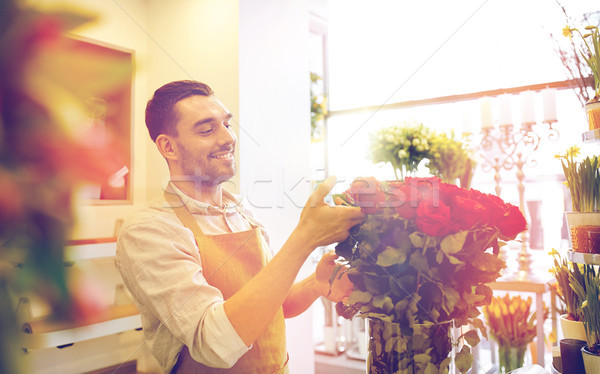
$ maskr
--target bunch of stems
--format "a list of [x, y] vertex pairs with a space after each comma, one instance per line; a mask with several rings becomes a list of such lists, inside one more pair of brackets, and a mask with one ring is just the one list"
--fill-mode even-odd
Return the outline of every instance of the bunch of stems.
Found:
[[573, 289], [570, 285], [570, 277], [573, 277], [578, 283], [583, 284], [583, 275], [579, 268], [579, 265], [567, 262], [566, 258], [561, 257], [559, 253], [554, 249], [549, 253], [553, 256], [554, 262], [554, 266], [550, 270], [554, 275], [558, 285], [558, 295], [560, 299], [565, 305], [568, 317], [572, 320], [579, 321], [583, 320], [581, 309], [581, 305], [583, 301]]
[[571, 285], [573, 289], [583, 301], [580, 307], [584, 318], [583, 322], [585, 327], [587, 340], [587, 349], [600, 355], [600, 273], [595, 270], [593, 265], [586, 265], [584, 268], [583, 283], [577, 281], [574, 277], [570, 277]]
[[600, 169], [599, 171], [600, 161], [598, 156], [586, 157], [583, 161], [579, 162], [575, 161], [574, 158], [580, 150], [576, 147], [571, 147], [567, 152], [567, 154], [558, 156], [561, 161], [567, 184], [571, 194], [573, 211], [582, 212], [594, 212], [600, 210]]

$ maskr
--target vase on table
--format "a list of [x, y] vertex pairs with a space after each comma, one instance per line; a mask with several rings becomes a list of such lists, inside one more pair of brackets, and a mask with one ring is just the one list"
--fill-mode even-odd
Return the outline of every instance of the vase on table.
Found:
[[513, 370], [523, 367], [525, 353], [527, 349], [527, 344], [520, 346], [515, 346], [508, 344], [503, 343], [499, 343], [498, 346], [499, 361], [499, 365], [500, 373], [508, 373]]
[[448, 370], [451, 362], [452, 342], [451, 329], [453, 325], [452, 321], [445, 322], [438, 324], [415, 324], [412, 331], [407, 326], [403, 326], [397, 323], [386, 322], [376, 319], [367, 318], [368, 334], [367, 374], [391, 374], [399, 372], [409, 374], [427, 372], [442, 372]]

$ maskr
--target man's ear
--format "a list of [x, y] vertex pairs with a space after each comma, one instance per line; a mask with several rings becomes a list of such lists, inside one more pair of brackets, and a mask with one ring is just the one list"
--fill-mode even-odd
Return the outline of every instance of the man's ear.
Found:
[[167, 161], [171, 160], [176, 161], [178, 160], [176, 149], [176, 144], [173, 139], [173, 138], [165, 134], [160, 134], [156, 139], [155, 143], [159, 151]]

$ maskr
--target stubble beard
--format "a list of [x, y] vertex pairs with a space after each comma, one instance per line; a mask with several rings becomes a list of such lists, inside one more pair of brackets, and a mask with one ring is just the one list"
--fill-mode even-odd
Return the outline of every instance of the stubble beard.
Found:
[[225, 182], [233, 177], [235, 173], [235, 162], [234, 160], [231, 169], [226, 172], [220, 171], [219, 168], [206, 165], [204, 166], [181, 144], [178, 145], [180, 151], [181, 163], [181, 167], [184, 174], [183, 177], [196, 184], [205, 185], [216, 185]]

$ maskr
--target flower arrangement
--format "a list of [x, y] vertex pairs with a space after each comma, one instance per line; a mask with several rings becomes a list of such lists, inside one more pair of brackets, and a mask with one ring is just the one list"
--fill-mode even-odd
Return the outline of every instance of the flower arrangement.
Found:
[[[355, 286], [345, 305], [338, 304], [338, 312], [348, 319], [358, 312], [363, 317], [400, 324], [405, 335], [410, 336], [414, 333], [413, 327], [422, 325], [429, 326], [453, 320], [456, 327], [470, 324], [478, 329], [486, 336], [483, 323], [478, 317], [480, 313], [477, 307], [490, 303], [493, 291], [485, 284], [497, 280], [506, 263], [497, 257], [501, 239], [513, 239], [526, 228], [526, 222], [518, 207], [505, 203], [496, 196], [443, 183], [436, 177], [426, 178], [406, 178], [404, 182], [380, 182], [372, 178], [356, 179], [347, 191], [338, 196], [348, 204], [361, 207], [366, 216], [365, 222], [353, 229], [349, 237], [336, 247], [336, 253], [347, 261], [347, 275]], [[456, 357], [456, 363], [461, 372], [466, 372], [472, 363], [469, 345], [476, 345], [479, 341], [477, 330], [471, 330], [461, 337], [465, 343]], [[438, 357], [434, 358], [431, 352], [422, 351], [420, 358], [441, 368], [445, 363]], [[392, 355], [394, 344], [386, 345], [382, 350]]]
[[388, 162], [392, 165], [396, 178], [402, 180], [408, 175], [417, 169], [422, 160], [430, 156], [430, 147], [431, 131], [422, 124], [405, 124], [382, 128], [370, 135], [370, 151], [369, 158], [373, 163]]
[[[536, 313], [530, 311], [532, 300], [530, 296], [525, 300], [519, 296], [511, 297], [507, 294], [503, 297], [493, 297], [491, 303], [483, 308], [485, 317], [489, 327], [489, 335], [498, 343], [499, 349], [499, 362], [500, 368], [507, 372], [522, 367], [524, 360], [524, 355], [528, 345], [537, 335]], [[548, 308], [544, 309], [544, 320], [548, 315]]]
[[592, 212], [600, 210], [600, 158], [597, 156], [587, 157], [582, 161], [574, 161], [580, 152], [580, 148], [576, 146], [572, 146], [567, 150], [565, 154], [554, 156], [561, 160], [563, 171], [566, 178], [566, 183], [570, 191], [573, 211], [582, 212]]
[[570, 279], [575, 279], [578, 284], [583, 284], [583, 275], [578, 265], [569, 262], [564, 258], [554, 249], [550, 253], [553, 257], [554, 261], [554, 265], [550, 270], [556, 279], [558, 288], [557, 291], [557, 295], [566, 308], [567, 319], [575, 321], [581, 321], [583, 318], [580, 308], [583, 300], [579, 298], [578, 294], [573, 289], [570, 285], [571, 281]]
[[371, 134], [369, 157], [373, 163], [386, 162], [392, 165], [397, 180], [401, 180], [415, 172], [423, 160], [429, 160], [427, 166], [431, 174], [440, 178], [444, 182], [453, 183], [460, 177], [462, 187], [468, 187], [475, 166], [475, 162], [466, 146], [452, 134], [439, 133], [429, 129], [422, 124], [410, 124], [406, 123], [383, 128]]
[[428, 168], [433, 175], [439, 177], [444, 183], [453, 183], [460, 178], [460, 186], [467, 188], [469, 187], [476, 163], [464, 143], [456, 139], [453, 133], [449, 135], [442, 133], [435, 133], [430, 140], [430, 152]]
[[598, 27], [589, 25], [584, 27], [585, 33], [584, 35], [578, 28], [572, 28], [567, 25], [563, 30], [563, 35], [572, 39], [574, 33], [578, 34], [581, 38], [583, 45], [579, 50], [579, 54], [591, 69], [594, 79], [594, 86], [595, 96], [591, 101], [596, 101], [600, 100], [600, 33]]
[[311, 84], [310, 88], [311, 106], [311, 137], [313, 141], [318, 141], [322, 139], [323, 135], [322, 122], [327, 114], [327, 98], [325, 94], [318, 94], [319, 89], [318, 84], [322, 79], [317, 73], [311, 72], [310, 75]]

